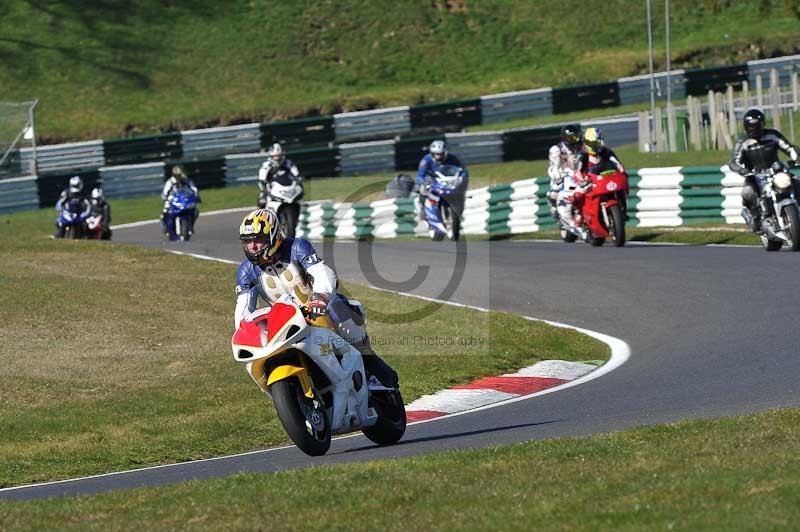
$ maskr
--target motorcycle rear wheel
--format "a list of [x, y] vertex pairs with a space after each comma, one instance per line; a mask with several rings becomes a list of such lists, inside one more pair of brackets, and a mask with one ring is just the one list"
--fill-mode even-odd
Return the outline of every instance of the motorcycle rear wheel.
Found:
[[271, 395], [278, 415], [287, 433], [300, 450], [311, 456], [322, 456], [328, 451], [331, 441], [330, 423], [323, 405], [317, 401], [309, 399], [304, 395], [297, 379], [292, 378], [275, 382], [270, 387]]
[[393, 444], [400, 440], [404, 434], [407, 422], [406, 413], [401, 394], [398, 390], [389, 392], [374, 392], [370, 399], [370, 403], [376, 410], [379, 416], [377, 423], [373, 426], [362, 429], [362, 433], [369, 439], [379, 445], [388, 445]]
[[789, 206], [784, 209], [782, 214], [784, 223], [787, 227], [788, 235], [791, 241], [790, 246], [792, 251], [800, 251], [800, 217], [798, 214], [798, 209], [792, 206]]
[[610, 218], [611, 226], [609, 230], [613, 240], [615, 248], [624, 246], [626, 239], [624, 216], [620, 205], [617, 204], [610, 207]]

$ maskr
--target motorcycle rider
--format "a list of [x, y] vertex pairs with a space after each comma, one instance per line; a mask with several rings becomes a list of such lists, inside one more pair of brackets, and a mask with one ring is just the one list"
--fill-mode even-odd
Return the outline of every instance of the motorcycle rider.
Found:
[[[777, 154], [779, 150], [786, 154], [796, 166], [798, 159], [798, 149], [794, 146], [777, 130], [765, 128], [765, 116], [763, 112], [754, 108], [749, 110], [744, 114], [743, 121], [745, 137], [738, 140], [734, 148], [732, 157], [729, 164], [731, 170], [742, 175], [745, 179], [741, 194], [742, 198], [742, 204], [749, 212], [751, 219], [748, 224], [753, 232], [759, 232], [761, 228], [761, 213], [758, 205], [759, 187], [756, 178], [756, 174], [771, 167], [773, 163], [780, 161]], [[794, 187], [796, 196], [800, 191], [797, 178], [793, 178]]]
[[102, 215], [102, 239], [110, 239], [111, 235], [110, 223], [111, 221], [111, 209], [110, 204], [106, 201], [102, 187], [94, 187], [90, 194], [91, 216], [95, 216]]
[[338, 280], [336, 274], [319, 256], [310, 242], [304, 239], [285, 237], [276, 214], [269, 209], [256, 209], [244, 217], [240, 226], [239, 233], [246, 259], [239, 266], [236, 277], [236, 291], [237, 299], [234, 316], [234, 326], [238, 328], [240, 322], [247, 314], [256, 310], [259, 297], [270, 306], [272, 302], [261, 282], [262, 275], [275, 278], [287, 267], [296, 261], [311, 277], [313, 292], [303, 307], [304, 314], [309, 321], [328, 314], [337, 333], [362, 354], [367, 377], [372, 376], [387, 388], [396, 388], [398, 381], [397, 373], [375, 353], [371, 346], [361, 311], [349, 304], [347, 298], [336, 291]]
[[433, 140], [428, 148], [428, 153], [420, 161], [416, 178], [416, 182], [419, 188], [418, 207], [420, 210], [420, 217], [424, 220], [424, 198], [427, 193], [427, 188], [433, 175], [445, 165], [459, 167], [463, 169], [463, 176], [462, 187], [466, 190], [469, 174], [467, 169], [456, 156], [448, 152], [446, 144], [444, 140]]
[[[191, 189], [197, 197], [197, 203], [200, 204], [201, 200], [197, 186], [189, 179], [181, 165], [174, 165], [171, 171], [171, 177], [165, 181], [162, 191], [161, 197], [164, 202], [160, 219], [163, 233], [167, 234], [168, 230], [166, 222], [166, 218], [172, 194], [180, 188], [187, 187]], [[192, 223], [193, 228], [199, 213], [199, 208], [195, 206]]]
[[[614, 170], [627, 175], [625, 168], [614, 151], [605, 146], [603, 133], [600, 128], [590, 127], [584, 132], [582, 149], [579, 154], [575, 175], [575, 180], [579, 187], [586, 187], [590, 182], [587, 173], [598, 174], [605, 171]], [[627, 220], [627, 204], [623, 199], [622, 208], [625, 217]], [[581, 222], [580, 210], [576, 216], [577, 222]], [[574, 202], [575, 206], [580, 208], [580, 202]]]
[[259, 208], [264, 208], [266, 204], [272, 182], [279, 173], [288, 173], [299, 182], [302, 182], [298, 167], [290, 160], [284, 156], [282, 146], [276, 142], [270, 148], [268, 152], [269, 157], [262, 165], [259, 170], [258, 177], [259, 198], [258, 202]]
[[80, 201], [81, 205], [81, 210], [87, 214], [90, 208], [89, 203], [83, 195], [83, 180], [77, 175], [70, 178], [67, 186], [62, 191], [59, 198], [56, 203], [55, 207], [57, 215], [55, 238], [63, 238], [67, 227], [60, 225], [60, 220], [61, 214], [68, 202], [76, 200]]
[[550, 179], [550, 185], [548, 199], [552, 216], [556, 219], [558, 195], [564, 181], [565, 176], [573, 174], [577, 166], [577, 159], [582, 146], [581, 129], [579, 125], [571, 124], [562, 126], [560, 133], [561, 141], [551, 146], [548, 152], [549, 167], [548, 172]]

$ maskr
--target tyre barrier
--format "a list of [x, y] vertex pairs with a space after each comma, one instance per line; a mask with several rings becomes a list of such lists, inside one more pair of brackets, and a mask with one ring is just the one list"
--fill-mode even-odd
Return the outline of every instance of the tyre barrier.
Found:
[[[629, 169], [630, 194], [628, 201], [629, 227], [672, 227], [711, 222], [723, 224], [742, 224], [740, 193], [744, 180], [725, 166], [700, 166]], [[306, 238], [339, 238], [343, 239], [386, 238], [427, 235], [427, 224], [420, 220], [415, 198], [395, 198], [363, 203], [340, 203], [327, 201], [305, 206], [301, 212], [297, 234]], [[499, 185], [471, 189], [467, 192], [462, 223], [462, 234], [497, 237], [538, 231], [556, 227], [546, 198], [549, 188], [549, 177], [536, 177]]]

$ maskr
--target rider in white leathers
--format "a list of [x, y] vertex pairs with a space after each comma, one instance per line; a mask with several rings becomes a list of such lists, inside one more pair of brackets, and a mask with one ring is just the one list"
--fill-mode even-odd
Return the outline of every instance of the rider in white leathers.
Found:
[[550, 206], [551, 215], [556, 218], [558, 197], [563, 188], [565, 177], [572, 175], [577, 166], [577, 157], [580, 152], [582, 143], [581, 138], [581, 129], [579, 125], [566, 125], [561, 128], [561, 141], [550, 148], [548, 154], [549, 165], [548, 172], [550, 179], [550, 186], [548, 196], [548, 202]]

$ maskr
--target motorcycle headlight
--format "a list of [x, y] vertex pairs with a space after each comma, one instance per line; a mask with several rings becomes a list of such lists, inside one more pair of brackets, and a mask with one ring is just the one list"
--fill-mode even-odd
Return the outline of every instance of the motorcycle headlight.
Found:
[[775, 186], [780, 189], [786, 189], [790, 187], [792, 181], [790, 176], [786, 173], [782, 173], [775, 174], [773, 181]]

